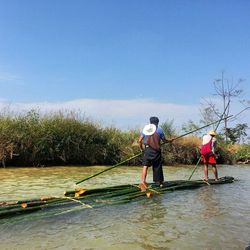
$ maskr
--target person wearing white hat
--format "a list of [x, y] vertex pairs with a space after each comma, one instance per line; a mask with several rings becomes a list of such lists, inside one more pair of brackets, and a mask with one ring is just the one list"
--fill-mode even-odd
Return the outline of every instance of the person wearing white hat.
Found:
[[159, 122], [159, 121], [158, 117], [150, 117], [150, 124], [146, 125], [143, 129], [138, 140], [140, 147], [144, 152], [142, 161], [143, 165], [143, 167], [140, 187], [142, 191], [145, 191], [147, 187], [147, 181], [146, 183], [147, 173], [148, 167], [152, 166], [153, 170], [153, 181], [159, 184], [160, 185], [163, 183], [164, 179], [163, 171], [162, 167], [161, 148], [161, 141], [165, 142], [169, 142], [172, 140], [166, 140], [164, 132], [162, 128], [158, 126]]
[[209, 134], [204, 135], [202, 139], [201, 152], [202, 158], [204, 165], [204, 180], [207, 181], [208, 181], [208, 165], [211, 164], [215, 178], [215, 180], [218, 180], [218, 173], [216, 165], [215, 149], [217, 141], [216, 140], [215, 136], [217, 135], [215, 131], [213, 130], [211, 130], [207, 133]]

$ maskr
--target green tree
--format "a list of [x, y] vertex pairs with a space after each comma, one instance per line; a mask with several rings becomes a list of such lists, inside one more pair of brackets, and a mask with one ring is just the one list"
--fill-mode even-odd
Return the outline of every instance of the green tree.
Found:
[[[231, 116], [232, 99], [241, 97], [243, 92], [241, 85], [244, 80], [240, 77], [235, 83], [234, 79], [229, 79], [225, 78], [224, 73], [224, 71], [222, 71], [221, 76], [213, 82], [215, 92], [214, 96], [220, 97], [218, 98], [222, 100], [223, 112], [226, 108], [225, 115], [225, 117]], [[222, 112], [220, 110], [217, 106], [219, 105], [214, 103], [214, 101], [204, 99], [203, 107], [201, 110], [202, 120], [200, 121], [204, 123], [209, 122], [211, 122], [221, 117]], [[228, 126], [229, 118], [225, 118], [227, 119], [224, 119], [224, 126], [225, 140], [227, 141], [229, 136], [228, 133], [230, 132], [232, 137], [232, 130], [228, 129]], [[250, 101], [242, 100], [239, 101], [243, 104], [244, 104], [244, 109], [241, 110], [238, 114], [234, 116], [234, 119], [244, 111], [250, 108]]]
[[241, 124], [237, 124], [234, 128], [227, 128], [226, 135], [227, 133], [228, 137], [233, 144], [236, 143], [244, 142], [244, 140], [247, 135], [246, 131], [248, 127], [249, 126], [245, 123]]

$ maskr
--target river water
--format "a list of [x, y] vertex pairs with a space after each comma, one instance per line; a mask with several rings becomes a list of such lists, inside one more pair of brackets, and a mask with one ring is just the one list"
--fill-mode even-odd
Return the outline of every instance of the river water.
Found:
[[[233, 176], [239, 180], [231, 184], [205, 186], [197, 189], [176, 191], [143, 199], [126, 204], [82, 209], [51, 216], [37, 216], [28, 215], [7, 220], [0, 220], [0, 249], [49, 249], [124, 250], [131, 249], [135, 250], [168, 249], [245, 249], [250, 243], [250, 166], [218, 166], [219, 176]], [[46, 195], [61, 196], [65, 190], [71, 190], [75, 188], [75, 182], [104, 169], [104, 167], [61, 167], [39, 168], [0, 168], [0, 201], [34, 198]], [[82, 183], [81, 187], [92, 188], [124, 184], [131, 184], [138, 183], [140, 179], [141, 167], [119, 167]], [[194, 167], [164, 167], [165, 180], [173, 180], [188, 179]], [[203, 175], [201, 166], [195, 173], [192, 179], [200, 179]], [[149, 172], [148, 181], [152, 180], [151, 170]], [[210, 177], [213, 177], [210, 169]]]

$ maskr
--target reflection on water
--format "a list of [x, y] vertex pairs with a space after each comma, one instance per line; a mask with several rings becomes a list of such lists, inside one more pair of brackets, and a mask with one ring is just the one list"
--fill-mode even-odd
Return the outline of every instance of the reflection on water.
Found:
[[219, 203], [217, 199], [216, 193], [214, 188], [206, 188], [206, 190], [202, 189], [197, 191], [197, 198], [201, 205], [202, 205], [201, 214], [205, 219], [207, 219], [220, 215], [221, 212], [220, 209]]
[[[6, 221], [0, 225], [0, 249], [115, 249], [144, 249], [148, 250], [155, 249], [244, 249], [250, 241], [250, 231], [249, 226], [250, 216], [249, 209], [250, 205], [249, 194], [250, 166], [224, 166], [219, 169], [221, 177], [226, 175], [236, 177], [240, 180], [232, 184], [213, 186], [205, 186], [198, 189], [177, 191], [159, 195], [122, 205], [108, 206], [100, 208], [75, 210], [71, 212], [58, 214], [45, 217], [38, 213]], [[33, 198], [45, 195], [62, 195], [64, 191], [75, 187], [74, 183], [79, 180], [103, 169], [103, 167], [82, 168], [78, 167], [56, 167], [38, 169], [34, 168], [12, 169], [0, 169], [1, 188], [0, 193], [0, 200], [7, 200]], [[138, 183], [141, 169], [136, 167], [121, 167], [85, 182], [80, 185], [88, 188], [133, 183]], [[167, 167], [165, 171], [166, 180], [187, 179], [193, 168], [180, 168]], [[199, 179], [202, 175], [202, 170], [196, 172], [194, 178]], [[147, 178], [152, 178], [151, 172]]]

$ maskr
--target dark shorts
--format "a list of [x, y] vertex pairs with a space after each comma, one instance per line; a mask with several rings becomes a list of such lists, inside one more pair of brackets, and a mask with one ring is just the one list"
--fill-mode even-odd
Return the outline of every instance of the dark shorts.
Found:
[[152, 166], [153, 170], [153, 181], [156, 182], [160, 182], [160, 183], [164, 181], [162, 165], [161, 151], [159, 151], [155, 150], [150, 147], [146, 147], [144, 153], [142, 161], [143, 166], [147, 166], [148, 167]]

